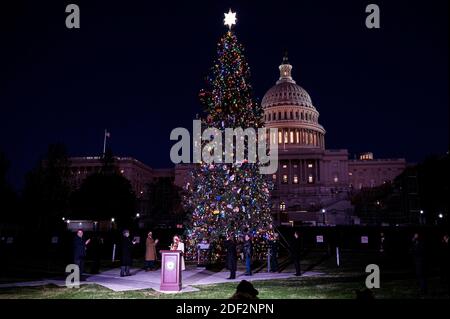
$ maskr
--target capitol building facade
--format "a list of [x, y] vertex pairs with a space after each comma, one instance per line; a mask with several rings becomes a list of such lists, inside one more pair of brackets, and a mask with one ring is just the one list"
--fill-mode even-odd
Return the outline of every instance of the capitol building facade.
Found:
[[350, 194], [363, 188], [378, 186], [386, 182], [391, 181], [405, 169], [407, 162], [403, 159], [374, 159], [371, 153], [361, 154], [358, 160], [349, 160], [349, 152], [345, 149], [326, 149], [326, 131], [319, 121], [320, 114], [314, 105], [310, 96], [292, 77], [292, 67], [289, 63], [287, 57], [283, 57], [283, 63], [279, 66], [280, 76], [275, 85], [267, 91], [262, 100], [264, 111], [265, 124], [268, 129], [273, 128], [278, 130], [277, 136], [271, 135], [272, 142], [277, 142], [279, 146], [278, 151], [279, 165], [277, 173], [271, 176], [274, 184], [274, 189], [272, 193], [272, 200], [274, 204], [274, 218], [281, 223], [300, 221], [304, 223], [319, 224], [349, 224], [358, 223], [358, 219], [353, 214], [353, 209], [349, 199]]

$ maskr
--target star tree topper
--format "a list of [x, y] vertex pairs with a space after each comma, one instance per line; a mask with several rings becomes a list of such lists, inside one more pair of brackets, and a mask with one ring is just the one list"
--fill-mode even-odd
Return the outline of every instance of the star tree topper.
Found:
[[235, 25], [236, 23], [236, 12], [232, 12], [230, 8], [228, 13], [224, 13], [225, 18], [224, 21], [224, 25], [228, 25], [229, 29], [231, 30], [232, 25]]

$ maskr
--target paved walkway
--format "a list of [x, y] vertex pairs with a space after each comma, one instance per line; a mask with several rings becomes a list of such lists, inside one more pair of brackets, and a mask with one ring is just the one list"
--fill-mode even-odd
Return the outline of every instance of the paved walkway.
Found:
[[[144, 270], [135, 268], [131, 270], [132, 276], [124, 277], [119, 276], [120, 271], [118, 268], [103, 272], [97, 275], [91, 275], [82, 284], [98, 284], [114, 291], [126, 291], [147, 289], [151, 289], [160, 292], [160, 278], [161, 270], [145, 272]], [[181, 292], [199, 291], [195, 286], [224, 283], [227, 282], [239, 282], [244, 279], [249, 281], [264, 280], [273, 280], [294, 277], [294, 274], [289, 272], [283, 273], [272, 273], [264, 272], [254, 273], [253, 276], [244, 276], [242, 272], [237, 272], [237, 277], [233, 280], [226, 279], [229, 275], [229, 271], [214, 272], [199, 268], [189, 268], [182, 272], [182, 278], [183, 286]], [[0, 284], [0, 288], [39, 286], [50, 284], [54, 284], [58, 286], [65, 286], [65, 280], [55, 280], [49, 279], [40, 281]], [[314, 272], [306, 272], [301, 276], [320, 276], [322, 273]]]

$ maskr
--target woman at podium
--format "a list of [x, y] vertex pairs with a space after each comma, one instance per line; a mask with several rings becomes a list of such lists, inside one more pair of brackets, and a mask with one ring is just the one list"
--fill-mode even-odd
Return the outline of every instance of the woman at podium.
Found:
[[173, 238], [173, 242], [170, 247], [170, 250], [177, 250], [182, 251], [181, 258], [181, 270], [185, 270], [185, 264], [184, 255], [185, 247], [183, 241], [182, 243], [178, 235], [175, 235]]

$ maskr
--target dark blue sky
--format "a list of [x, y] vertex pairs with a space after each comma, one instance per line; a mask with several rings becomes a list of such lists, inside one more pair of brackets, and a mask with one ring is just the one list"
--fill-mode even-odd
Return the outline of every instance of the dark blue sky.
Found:
[[[431, 154], [447, 152], [448, 148], [448, 1], [312, 1], [110, 1], [17, 1], [7, 0], [0, 3], [0, 148], [11, 161], [10, 180], [17, 188], [23, 184], [23, 175], [44, 155], [49, 143], [65, 142], [71, 155], [98, 155], [102, 150], [104, 128], [109, 128], [111, 135], [110, 144], [115, 154], [134, 157], [153, 167], [171, 167], [169, 152], [174, 142], [169, 140], [170, 131], [177, 126], [191, 128], [193, 116], [201, 111], [197, 96], [215, 56], [216, 43], [227, 29], [223, 26], [223, 15], [230, 7], [237, 12], [238, 23], [234, 31], [245, 47], [251, 70], [255, 95], [259, 100], [278, 78], [278, 69], [284, 49], [288, 49], [295, 80], [309, 92], [320, 115], [320, 121], [327, 131], [326, 142], [328, 148], [347, 148], [352, 154], [372, 150], [376, 157], [404, 157], [411, 162], [419, 161]], [[65, 6], [70, 3], [79, 4], [81, 11], [81, 30], [70, 30], [65, 27]], [[365, 6], [376, 2], [381, 8], [381, 30], [365, 28]]]

